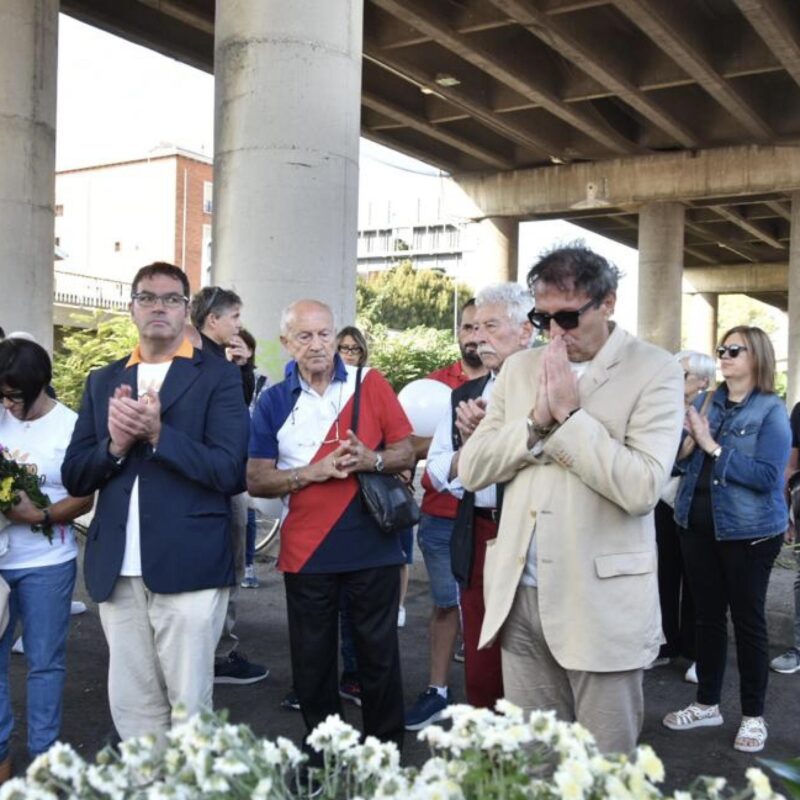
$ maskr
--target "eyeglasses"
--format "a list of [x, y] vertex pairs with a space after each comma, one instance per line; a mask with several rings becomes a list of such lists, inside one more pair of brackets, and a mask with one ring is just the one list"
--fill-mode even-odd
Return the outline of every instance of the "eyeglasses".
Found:
[[7, 400], [12, 403], [16, 404], [24, 402], [24, 394], [20, 391], [4, 391], [0, 390], [0, 402]]
[[732, 344], [730, 345], [722, 345], [717, 348], [716, 351], [718, 358], [722, 359], [726, 354], [731, 358], [737, 358], [740, 352], [749, 350], [747, 346], [736, 344]]
[[339, 353], [344, 353], [350, 355], [359, 355], [364, 351], [361, 347], [357, 345], [349, 346], [351, 345], [339, 345], [338, 350]]
[[536, 311], [535, 308], [528, 313], [528, 319], [534, 327], [540, 330], [549, 330], [551, 322], [553, 319], [562, 330], [572, 330], [578, 327], [580, 323], [580, 316], [591, 307], [595, 307], [599, 305], [598, 301], [592, 299], [577, 310], [564, 310], [556, 312], [552, 314]]
[[168, 293], [160, 296], [150, 292], [140, 292], [132, 295], [132, 299], [142, 308], [154, 308], [160, 300], [163, 307], [169, 309], [175, 309], [184, 305], [188, 302], [188, 298], [183, 295], [176, 293]]

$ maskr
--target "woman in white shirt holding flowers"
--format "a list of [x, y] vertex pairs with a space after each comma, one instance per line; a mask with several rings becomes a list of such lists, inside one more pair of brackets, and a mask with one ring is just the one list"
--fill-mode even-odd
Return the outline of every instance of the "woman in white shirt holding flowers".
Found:
[[0, 783], [10, 776], [9, 741], [13, 726], [8, 669], [14, 630], [17, 619], [23, 623], [23, 642], [28, 665], [27, 692], [28, 748], [32, 757], [47, 750], [59, 737], [65, 672], [65, 654], [72, 592], [75, 583], [77, 547], [70, 522], [91, 508], [92, 498], [70, 498], [61, 482], [61, 466], [77, 415], [46, 393], [52, 374], [50, 358], [40, 344], [22, 339], [10, 339], [0, 342], [0, 444], [4, 457], [17, 462], [38, 478], [40, 488], [50, 501], [45, 509], [34, 504], [25, 492], [17, 492], [20, 501], [4, 512], [10, 524], [0, 532], [0, 574], [9, 586], [9, 623], [0, 640]]

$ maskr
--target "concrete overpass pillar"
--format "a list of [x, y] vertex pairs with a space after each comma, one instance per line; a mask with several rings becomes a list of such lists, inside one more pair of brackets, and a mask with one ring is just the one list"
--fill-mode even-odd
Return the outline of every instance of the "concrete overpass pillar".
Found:
[[54, 201], [56, 103], [57, 85], [58, 0], [4, 0], [0, 5], [0, 284], [0, 324], [7, 332], [22, 329], [32, 333], [48, 351], [52, 351], [53, 337]]
[[518, 279], [519, 223], [518, 218], [505, 218], [496, 217], [483, 219], [478, 225], [477, 249], [472, 264], [472, 269], [465, 271], [464, 279], [477, 290], [492, 283], [513, 282]]
[[787, 403], [790, 410], [800, 399], [800, 191], [796, 191], [791, 194], [791, 225], [788, 279], [788, 368]]
[[639, 336], [672, 352], [680, 349], [681, 335], [681, 298], [683, 263], [684, 225], [684, 205], [673, 202], [644, 204], [639, 211], [638, 245], [639, 257], [638, 322]]
[[687, 333], [686, 348], [714, 356], [714, 350], [717, 344], [718, 308], [718, 295], [714, 293], [698, 293], [688, 295], [687, 312]]
[[215, 134], [212, 281], [241, 293], [244, 302], [243, 317], [259, 343], [259, 362], [274, 375], [280, 375], [279, 320], [281, 309], [291, 301], [305, 297], [321, 299], [333, 306], [339, 326], [355, 321], [355, 297], [363, 0], [327, 0], [323, 4], [280, 0], [217, 0], [215, 32]]

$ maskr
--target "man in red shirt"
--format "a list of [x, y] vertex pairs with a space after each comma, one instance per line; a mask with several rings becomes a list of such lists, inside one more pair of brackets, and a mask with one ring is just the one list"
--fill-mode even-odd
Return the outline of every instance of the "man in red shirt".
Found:
[[[426, 473], [421, 481], [425, 491], [421, 507], [422, 515], [418, 530], [418, 541], [428, 572], [433, 605], [430, 621], [430, 676], [429, 685], [406, 714], [405, 726], [407, 730], [418, 730], [439, 719], [443, 710], [452, 701], [448, 686], [448, 676], [459, 628], [459, 598], [458, 587], [450, 566], [450, 541], [459, 501], [447, 492], [437, 492]], [[428, 378], [442, 382], [453, 389], [487, 373], [478, 354], [475, 300], [471, 298], [462, 308], [458, 335], [461, 359], [446, 367], [430, 374]], [[426, 458], [430, 438], [422, 439], [416, 438], [415, 444], [417, 458]]]

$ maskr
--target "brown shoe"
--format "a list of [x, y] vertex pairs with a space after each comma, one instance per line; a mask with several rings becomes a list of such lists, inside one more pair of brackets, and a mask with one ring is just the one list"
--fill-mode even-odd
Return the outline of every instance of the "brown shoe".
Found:
[[10, 779], [12, 770], [11, 769], [11, 760], [10, 756], [3, 760], [0, 764], [0, 784], [4, 783]]

